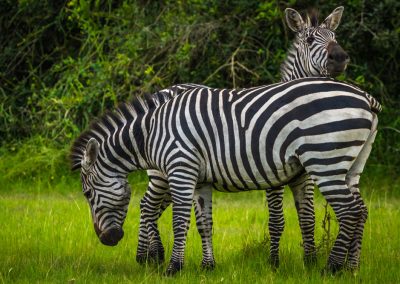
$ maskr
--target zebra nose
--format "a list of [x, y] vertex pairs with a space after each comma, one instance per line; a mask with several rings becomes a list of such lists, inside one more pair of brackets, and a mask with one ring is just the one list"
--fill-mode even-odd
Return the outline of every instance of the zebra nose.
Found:
[[118, 226], [115, 226], [103, 232], [99, 235], [99, 238], [102, 244], [110, 246], [114, 246], [118, 244], [119, 241], [123, 238], [124, 234], [124, 232], [122, 228]]
[[335, 43], [330, 43], [328, 46], [328, 61], [331, 63], [347, 63], [350, 59], [349, 55], [347, 54], [339, 44]]

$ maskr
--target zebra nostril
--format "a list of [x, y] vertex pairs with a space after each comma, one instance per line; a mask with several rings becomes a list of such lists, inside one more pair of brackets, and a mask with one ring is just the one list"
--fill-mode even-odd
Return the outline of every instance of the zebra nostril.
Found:
[[334, 60], [334, 58], [332, 54], [329, 54], [328, 57], [329, 60]]
[[113, 227], [101, 233], [99, 237], [101, 242], [105, 245], [112, 246], [113, 246], [117, 245], [119, 241], [123, 238], [124, 234], [123, 230], [121, 227], [117, 226], [118, 227]]

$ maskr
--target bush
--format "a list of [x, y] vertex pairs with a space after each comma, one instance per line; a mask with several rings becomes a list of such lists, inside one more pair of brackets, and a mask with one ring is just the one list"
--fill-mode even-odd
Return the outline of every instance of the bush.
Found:
[[[0, 39], [2, 51], [0, 55], [0, 127], [1, 145], [8, 150], [15, 145], [24, 141], [34, 147], [41, 147], [33, 137], [40, 137], [41, 141], [47, 141], [59, 149], [65, 149], [92, 118], [121, 101], [177, 83], [190, 82], [205, 84], [216, 87], [244, 87], [277, 82], [280, 76], [279, 69], [293, 36], [283, 23], [283, 8], [290, 6], [302, 11], [313, 4], [307, 1], [220, 1], [214, 0], [158, 1], [108, 0], [86, 1], [71, 0], [45, 1], [34, 0], [16, 1], [7, 0], [0, 8]], [[400, 167], [400, 146], [399, 131], [400, 127], [398, 71], [399, 45], [399, 2], [395, 0], [379, 2], [355, 0], [349, 0], [344, 3], [345, 11], [342, 23], [337, 32], [338, 40], [351, 56], [351, 64], [344, 79], [360, 86], [384, 103], [384, 111], [380, 116], [380, 132], [377, 138], [371, 159], [373, 164], [383, 165], [394, 172]], [[329, 2], [319, 1], [320, 15], [327, 16], [335, 7]]]

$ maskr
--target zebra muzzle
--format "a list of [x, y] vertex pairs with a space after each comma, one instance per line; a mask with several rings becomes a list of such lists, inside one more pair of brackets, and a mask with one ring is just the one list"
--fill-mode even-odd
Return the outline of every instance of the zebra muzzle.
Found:
[[122, 228], [118, 226], [116, 226], [102, 232], [98, 235], [100, 240], [102, 244], [109, 246], [113, 246], [117, 245], [119, 241], [123, 238], [124, 234], [124, 232]]
[[340, 45], [334, 42], [331, 42], [328, 46], [327, 51], [328, 49], [328, 57], [327, 66], [328, 72], [330, 76], [335, 77], [341, 74], [346, 68], [350, 60], [350, 58]]

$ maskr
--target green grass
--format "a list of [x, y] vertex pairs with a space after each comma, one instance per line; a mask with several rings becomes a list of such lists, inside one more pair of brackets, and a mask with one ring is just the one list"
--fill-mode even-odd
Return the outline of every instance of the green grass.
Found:
[[[140, 176], [131, 178], [133, 193], [128, 215], [124, 228], [126, 237], [115, 247], [104, 247], [96, 237], [87, 204], [80, 192], [79, 179], [65, 179], [55, 185], [47, 182], [21, 183], [10, 183], [1, 189], [0, 198], [0, 283], [55, 283], [83, 283], [87, 282], [104, 283], [130, 282], [135, 283], [319, 283], [400, 283], [400, 199], [387, 193], [385, 188], [374, 187], [364, 194], [369, 210], [369, 218], [367, 222], [364, 237], [361, 269], [357, 275], [346, 273], [332, 277], [321, 277], [320, 272], [326, 261], [326, 250], [322, 247], [318, 255], [318, 263], [314, 268], [308, 269], [303, 266], [302, 257], [301, 236], [293, 203], [289, 192], [284, 196], [286, 226], [281, 242], [281, 267], [274, 273], [268, 264], [267, 223], [268, 216], [263, 192], [231, 194], [214, 193], [214, 246], [217, 265], [215, 271], [209, 272], [200, 269], [201, 255], [201, 244], [193, 218], [189, 232], [186, 251], [185, 266], [180, 274], [172, 278], [164, 277], [165, 264], [159, 267], [152, 265], [138, 265], [135, 260], [139, 215], [139, 201], [144, 192], [146, 184]], [[171, 211], [167, 209], [160, 222], [160, 230], [168, 259], [172, 246]], [[316, 202], [317, 218], [316, 237], [318, 244], [323, 234], [321, 227], [324, 202], [317, 193]], [[334, 221], [334, 231], [338, 230]]]

